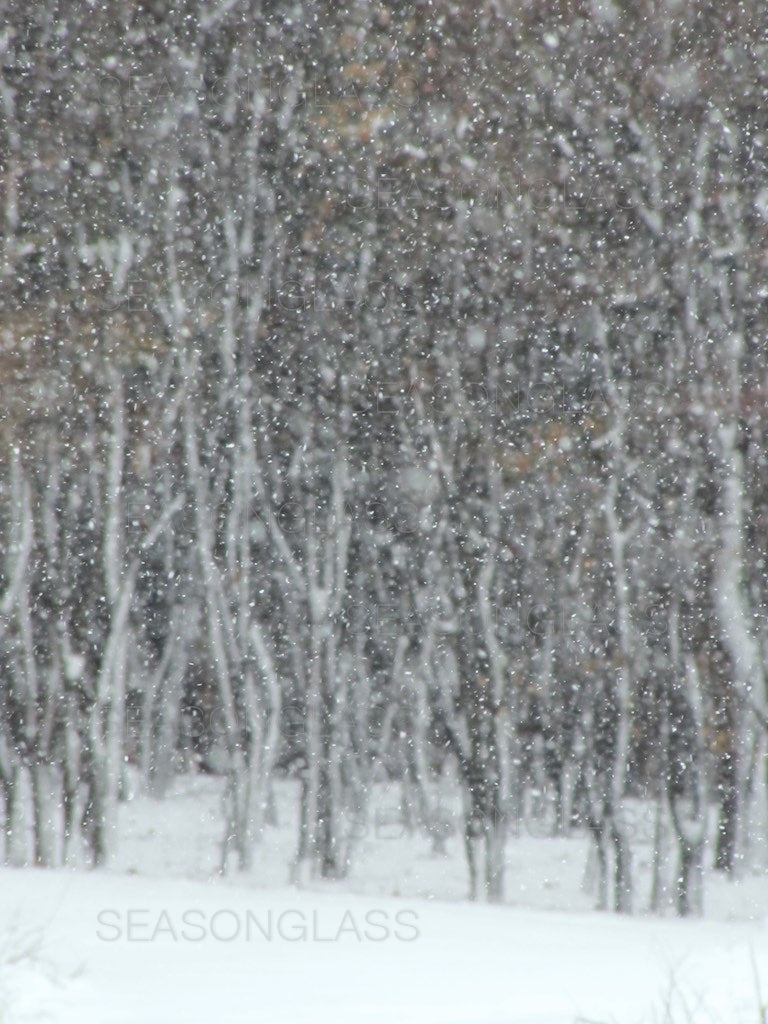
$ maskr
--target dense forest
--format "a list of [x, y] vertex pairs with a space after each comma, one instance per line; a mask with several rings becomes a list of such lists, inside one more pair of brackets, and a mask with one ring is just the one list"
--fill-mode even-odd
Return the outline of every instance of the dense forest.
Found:
[[750, 863], [749, 834], [768, 829], [768, 576], [768, 359], [768, 11], [756, 0], [420, 0], [416, 2], [43, 0], [2, 6], [0, 82], [0, 375], [0, 786], [5, 860], [14, 864], [107, 863], [128, 770], [159, 800], [180, 772], [212, 772], [223, 779], [221, 870], [249, 869], [256, 844], [270, 842], [273, 781], [291, 777], [301, 795], [292, 879], [340, 878], [355, 864], [349, 822], [365, 822], [372, 787], [384, 779], [399, 783], [405, 819], [440, 844], [449, 825], [436, 794], [443, 776], [458, 787], [472, 896], [504, 900], [504, 841], [531, 814], [541, 834], [587, 833], [599, 868], [598, 906], [634, 910], [632, 808], [640, 801], [658, 824], [657, 860], [673, 859], [678, 913], [700, 911], [704, 865], [734, 874]]

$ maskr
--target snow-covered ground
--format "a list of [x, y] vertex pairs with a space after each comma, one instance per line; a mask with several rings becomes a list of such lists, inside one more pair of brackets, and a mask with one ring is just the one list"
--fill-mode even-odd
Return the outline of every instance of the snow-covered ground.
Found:
[[765, 919], [766, 878], [756, 876], [730, 886], [710, 880], [707, 920], [690, 922], [641, 914], [631, 919], [589, 912], [592, 897], [583, 887], [586, 848], [581, 838], [554, 840], [523, 836], [510, 842], [508, 853], [508, 907], [482, 907], [463, 902], [467, 882], [458, 841], [452, 837], [447, 858], [434, 857], [426, 838], [397, 836], [382, 826], [360, 840], [351, 879], [342, 884], [317, 884], [301, 891], [286, 887], [287, 861], [293, 847], [290, 783], [280, 791], [280, 826], [273, 831], [250, 876], [216, 879], [220, 822], [217, 780], [203, 778], [180, 783], [173, 797], [159, 803], [141, 798], [123, 805], [118, 859], [110, 872], [0, 870], [0, 1023], [39, 1020], [68, 1024], [349, 1024], [367, 1021], [449, 1024], [670, 1024], [687, 1023], [759, 1024], [759, 986], [768, 999], [768, 924]]
[[[179, 777], [170, 798], [160, 801], [139, 797], [120, 805], [120, 835], [114, 866], [118, 872], [210, 880], [218, 871], [222, 830], [221, 780], [208, 776]], [[367, 827], [351, 826], [348, 833], [354, 838], [350, 876], [342, 885], [345, 892], [361, 895], [450, 900], [466, 900], [468, 881], [463, 845], [457, 832], [447, 838], [445, 857], [434, 856], [431, 839], [418, 831], [412, 834], [397, 820], [400, 796], [397, 787], [381, 786], [371, 795]], [[558, 839], [542, 834], [545, 827], [532, 821], [508, 841], [506, 852], [506, 898], [511, 907], [588, 913], [595, 905], [594, 887], [589, 884], [589, 844], [583, 835]], [[249, 885], [270, 888], [283, 888], [289, 880], [288, 865], [296, 848], [297, 784], [291, 781], [276, 782], [278, 826], [268, 830], [268, 838], [257, 851]], [[710, 870], [705, 883], [705, 909], [707, 918], [724, 921], [768, 918], [768, 874], [746, 872], [734, 882]], [[652, 821], [643, 819], [643, 808], [636, 808], [633, 849], [636, 884], [635, 910], [641, 913], [647, 910], [651, 885]], [[458, 822], [459, 810], [448, 789], [441, 800]], [[317, 891], [338, 891], [340, 883], [311, 885]], [[674, 850], [667, 863], [667, 881], [671, 883]]]
[[[9, 998], [24, 994], [8, 1021], [45, 1019], [67, 1024], [351, 1024], [365, 1022], [435, 1024], [572, 1024], [580, 1020], [634, 1024], [643, 1021], [758, 1022], [753, 963], [757, 963], [768, 992], [768, 930], [764, 923], [697, 923], [591, 914], [566, 914], [409, 899], [400, 900], [176, 880], [94, 874], [5, 870], [1, 873], [3, 921], [23, 908], [25, 933], [39, 934], [32, 960], [3, 970]], [[671, 992], [675, 1016], [663, 1016]]]

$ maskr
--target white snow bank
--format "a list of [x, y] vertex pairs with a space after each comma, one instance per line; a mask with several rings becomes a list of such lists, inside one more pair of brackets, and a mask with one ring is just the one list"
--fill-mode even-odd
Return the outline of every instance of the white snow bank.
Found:
[[40, 983], [26, 976], [27, 991], [16, 991], [14, 1009], [30, 1016], [33, 1009], [59, 1024], [373, 1024], [574, 1024], [581, 1021], [627, 1024], [665, 1020], [663, 1008], [674, 982], [674, 1020], [753, 1024], [758, 1019], [753, 964], [757, 965], [764, 993], [768, 993], [768, 930], [764, 923], [725, 923], [619, 918], [612, 915], [554, 913], [423, 901], [248, 888], [228, 884], [77, 873], [3, 869], [0, 873], [0, 920], [19, 920], [27, 931], [43, 930], [40, 959], [54, 968]]

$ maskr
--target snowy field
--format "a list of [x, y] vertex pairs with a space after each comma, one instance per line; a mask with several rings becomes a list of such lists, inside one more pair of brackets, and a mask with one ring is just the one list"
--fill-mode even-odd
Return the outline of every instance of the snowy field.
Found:
[[438, 1024], [571, 1024], [578, 1021], [662, 1022], [671, 992], [675, 1021], [757, 1022], [752, 958], [761, 964], [767, 986], [768, 931], [763, 923], [718, 924], [576, 915], [409, 900], [380, 899], [181, 881], [93, 875], [4, 871], [2, 901], [4, 921], [23, 903], [25, 930], [41, 929], [33, 961], [4, 969], [7, 996], [19, 1002], [8, 1021], [46, 1019], [68, 1024], [306, 1024], [358, 1024], [363, 1021]]
[[[462, 842], [456, 831], [446, 839], [446, 857], [434, 856], [431, 839], [417, 829], [411, 834], [399, 819], [400, 795], [398, 788], [381, 786], [371, 796], [366, 828], [350, 826], [347, 834], [353, 838], [350, 876], [342, 883], [315, 882], [311, 887], [320, 892], [337, 891], [340, 886], [348, 893], [362, 896], [454, 901], [465, 900], [468, 893], [467, 869]], [[209, 882], [217, 876], [222, 829], [221, 780], [206, 775], [177, 778], [172, 794], [162, 802], [139, 796], [120, 805], [120, 838], [116, 846], [114, 869], [120, 873], [178, 877]], [[583, 835], [552, 839], [546, 826], [530, 819], [506, 845], [506, 903], [515, 908], [589, 913], [595, 905], [588, 842]], [[258, 848], [249, 885], [270, 889], [283, 887], [289, 882], [289, 865], [296, 848], [297, 785], [291, 781], [276, 781], [277, 827], [268, 829], [268, 840]], [[745, 872], [734, 882], [711, 870], [705, 880], [705, 911], [707, 918], [723, 921], [759, 920], [768, 917], [768, 873]], [[637, 891], [635, 911], [643, 914], [649, 901], [653, 822], [640, 806], [635, 811], [634, 869]], [[457, 795], [449, 786], [440, 800], [459, 828], [460, 812]], [[670, 885], [675, 853], [671, 850], [667, 865], [667, 880]], [[753, 839], [755, 861], [766, 854]]]
[[730, 885], [711, 878], [708, 883], [708, 918], [699, 922], [639, 915], [630, 919], [589, 912], [592, 898], [583, 885], [587, 849], [583, 839], [512, 838], [507, 851], [508, 906], [493, 908], [465, 903], [466, 877], [458, 840], [450, 838], [447, 857], [434, 857], [427, 838], [388, 835], [381, 829], [360, 840], [351, 877], [345, 883], [322, 883], [299, 891], [286, 886], [287, 862], [292, 849], [291, 783], [279, 791], [279, 828], [250, 876], [215, 878], [219, 825], [217, 780], [181, 780], [174, 795], [163, 803], [138, 798], [122, 806], [120, 857], [110, 872], [3, 870], [0, 902], [4, 932], [0, 946], [3, 1023], [46, 1020], [64, 1024], [306, 1024], [411, 1021], [418, 1024], [628, 1024], [692, 1021], [755, 1024], [761, 1020], [759, 988], [768, 996], [768, 925], [765, 918], [766, 878], [755, 876]]

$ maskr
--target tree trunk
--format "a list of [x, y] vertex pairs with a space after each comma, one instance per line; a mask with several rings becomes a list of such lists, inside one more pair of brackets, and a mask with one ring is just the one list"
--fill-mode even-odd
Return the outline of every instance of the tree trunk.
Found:
[[0, 785], [2, 789], [4, 809], [4, 823], [3, 827], [4, 843], [4, 860], [7, 865], [16, 867], [23, 866], [26, 862], [25, 844], [21, 825], [21, 796], [20, 792], [21, 774], [20, 768], [15, 764], [5, 769], [0, 779]]
[[52, 815], [52, 801], [54, 793], [53, 781], [56, 773], [47, 763], [37, 762], [30, 767], [32, 794], [33, 814], [34, 854], [35, 864], [42, 867], [53, 867], [55, 863], [55, 842], [54, 823]]

